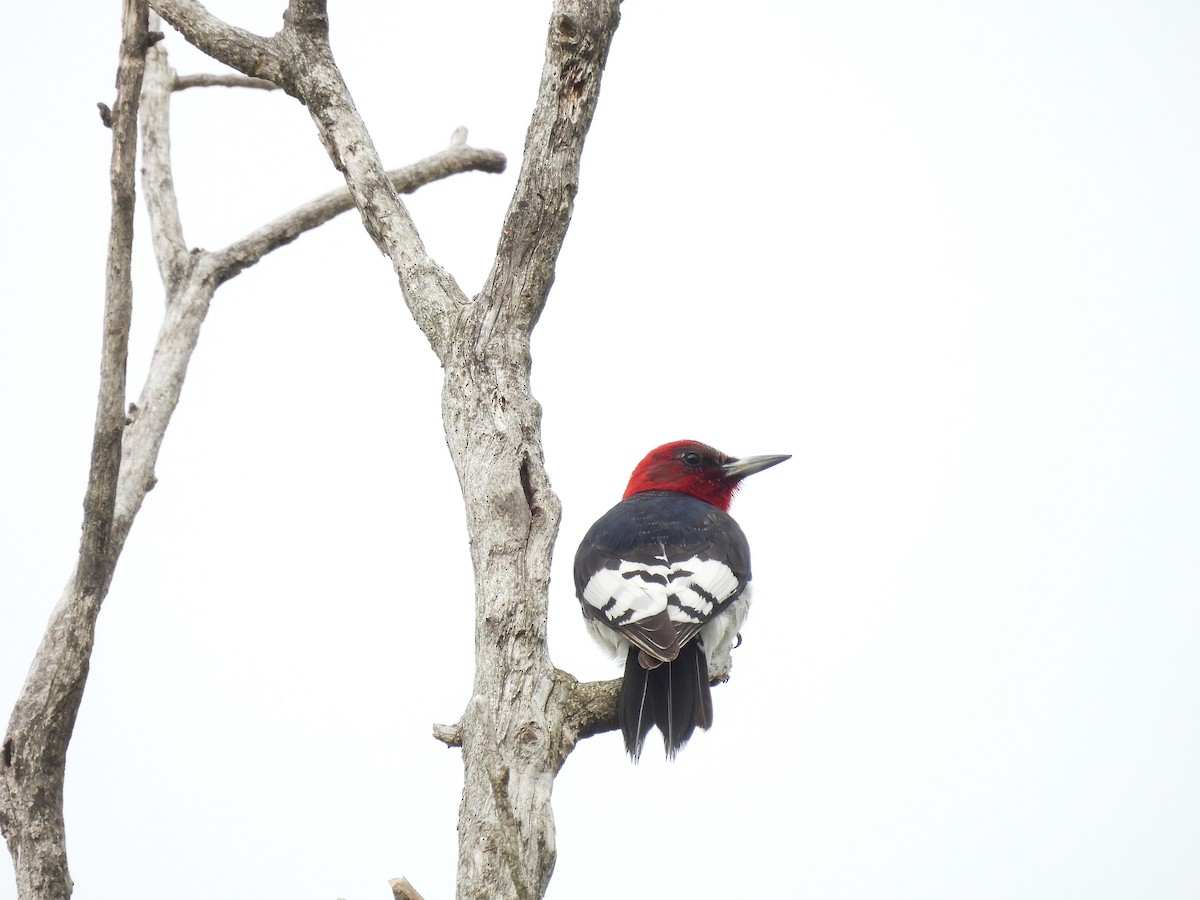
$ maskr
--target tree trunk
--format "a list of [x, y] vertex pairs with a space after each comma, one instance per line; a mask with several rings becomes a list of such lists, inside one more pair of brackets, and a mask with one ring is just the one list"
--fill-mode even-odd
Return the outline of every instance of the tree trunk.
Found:
[[476, 589], [475, 676], [472, 695], [459, 725], [434, 734], [462, 749], [465, 773], [460, 813], [458, 895], [465, 898], [543, 897], [553, 870], [556, 848], [550, 798], [554, 778], [578, 739], [614, 728], [617, 682], [583, 684], [551, 665], [546, 640], [550, 560], [560, 518], [560, 505], [550, 486], [541, 450], [540, 408], [530, 391], [530, 336], [546, 302], [577, 190], [581, 151], [596, 106], [601, 76], [618, 18], [619, 0], [555, 0], [539, 94], [528, 132], [522, 167], [484, 290], [472, 301], [428, 255], [396, 191], [469, 167], [497, 171], [496, 157], [456, 145], [405, 173], [386, 173], [331, 55], [325, 0], [290, 0], [281, 33], [267, 38], [225, 24], [193, 0], [154, 0], [153, 7], [201, 49], [243, 74], [180, 82], [156, 56], [148, 82], [146, 168], [154, 245], [169, 302], [140, 404], [124, 412], [125, 342], [128, 335], [133, 139], [147, 38], [146, 4], [127, 0], [120, 89], [112, 124], [122, 149], [114, 149], [114, 229], [127, 228], [111, 251], [102, 385], [79, 563], [51, 622], [3, 743], [0, 819], [16, 864], [21, 900], [67, 900], [72, 887], [66, 864], [62, 795], [66, 751], [86, 679], [97, 613], [130, 526], [154, 480], [154, 463], [214, 290], [265, 254], [349, 207], [346, 197], [332, 194], [284, 216], [219, 252], [187, 251], [170, 177], [165, 96], [172, 90], [208, 84], [281, 87], [304, 104], [370, 235], [394, 266], [406, 303], [444, 367], [443, 423], [464, 498]]

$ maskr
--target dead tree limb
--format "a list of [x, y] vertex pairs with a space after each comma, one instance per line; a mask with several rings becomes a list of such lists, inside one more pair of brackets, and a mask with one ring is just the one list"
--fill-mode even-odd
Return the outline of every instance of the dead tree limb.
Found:
[[195, 74], [176, 77], [173, 84], [173, 90], [178, 91], [199, 87], [236, 87], [265, 90], [269, 91], [278, 89], [278, 85], [268, 80], [238, 75]]
[[97, 617], [112, 576], [116, 550], [111, 541], [121, 463], [127, 352], [132, 305], [131, 264], [135, 191], [138, 108], [148, 42], [148, 10], [144, 0], [124, 0], [115, 103], [112, 109], [111, 208], [99, 392], [78, 560], [52, 617], [13, 711], [0, 756], [0, 824], [14, 862], [19, 898], [67, 900], [73, 887], [66, 854], [63, 789], [67, 751], [88, 673]]
[[[52, 617], [11, 716], [0, 756], [0, 826], [12, 855], [20, 900], [66, 900], [73, 890], [67, 864], [62, 800], [66, 753], [87, 679], [97, 617], [133, 522], [155, 479], [155, 464], [216, 288], [272, 251], [353, 206], [348, 190], [333, 191], [280, 217], [220, 251], [189, 250], [185, 242], [170, 163], [169, 98], [175, 83], [163, 46], [148, 39], [146, 3], [129, 0], [125, 5], [116, 103], [111, 111], [113, 198], [100, 385], [91, 468], [84, 506], [84, 521], [78, 561]], [[154, 249], [165, 290], [166, 306], [144, 386], [137, 402], [126, 408], [126, 357], [132, 300], [130, 271], [139, 95], [142, 109], [143, 188], [149, 212]], [[457, 144], [413, 165], [386, 173], [393, 190], [407, 193], [424, 184], [468, 170], [503, 171], [503, 155]]]
[[618, 0], [557, 0], [552, 9], [538, 99], [529, 128], [518, 184], [502, 227], [495, 260], [482, 292], [472, 301], [427, 254], [408, 212], [387, 183], [378, 154], [333, 59], [324, 0], [290, 0], [281, 32], [269, 38], [218, 21], [193, 0], [154, 0], [155, 9], [198, 48], [247, 76], [271, 80], [305, 105], [334, 167], [343, 174], [368, 234], [393, 264], [408, 307], [444, 367], [443, 424], [463, 495], [475, 578], [476, 612], [476, 665], [473, 695], [460, 722], [445, 734], [464, 751], [465, 783], [460, 811], [458, 895], [463, 898], [539, 897], [544, 895], [556, 857], [550, 798], [554, 777], [578, 739], [614, 726], [613, 683], [585, 687], [552, 665], [546, 642], [550, 561], [561, 509], [547, 476], [541, 446], [540, 407], [530, 391], [530, 335], [544, 307], [573, 208], [583, 144], [596, 106], [601, 77], [618, 19]]

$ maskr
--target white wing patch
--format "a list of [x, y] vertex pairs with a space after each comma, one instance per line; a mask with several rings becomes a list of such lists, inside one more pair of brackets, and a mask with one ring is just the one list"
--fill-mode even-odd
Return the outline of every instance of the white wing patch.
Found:
[[[602, 612], [608, 621], [617, 624], [636, 622], [661, 612], [667, 608], [667, 594], [665, 584], [659, 584], [640, 577], [626, 577], [627, 566], [639, 571], [642, 567], [622, 561], [618, 569], [602, 569], [595, 573], [584, 588], [583, 599], [592, 606]], [[665, 567], [653, 566], [645, 568], [660, 569]]]
[[738, 578], [727, 564], [714, 559], [702, 560], [694, 558], [689, 561], [672, 565], [671, 583], [676, 602], [669, 605], [668, 614], [673, 622], [686, 623], [703, 623], [713, 615], [715, 608], [737, 590]]
[[583, 590], [583, 600], [601, 612], [609, 623], [615, 626], [630, 624], [665, 611], [672, 622], [682, 624], [699, 624], [708, 620], [719, 605], [738, 589], [738, 578], [729, 566], [717, 560], [694, 557], [682, 561], [650, 564], [621, 560], [617, 568], [604, 568], [594, 574]]

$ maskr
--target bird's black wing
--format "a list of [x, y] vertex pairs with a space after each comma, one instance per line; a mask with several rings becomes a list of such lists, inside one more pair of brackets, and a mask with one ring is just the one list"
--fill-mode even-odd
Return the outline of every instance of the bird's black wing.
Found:
[[721, 509], [689, 495], [666, 491], [647, 491], [623, 500], [597, 521], [584, 538], [575, 558], [575, 586], [585, 614], [611, 627], [644, 653], [639, 661], [647, 668], [676, 659], [682, 647], [694, 639], [701, 627], [741, 594], [750, 578], [749, 548], [744, 533], [733, 519]]

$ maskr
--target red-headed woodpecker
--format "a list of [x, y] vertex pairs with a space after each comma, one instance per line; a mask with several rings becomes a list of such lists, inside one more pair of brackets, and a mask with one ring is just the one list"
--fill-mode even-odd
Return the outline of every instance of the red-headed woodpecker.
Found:
[[667, 757], [673, 757], [698, 726], [707, 730], [713, 720], [710, 684], [729, 678], [730, 656], [749, 608], [750, 553], [744, 532], [726, 511], [742, 479], [790, 458], [787, 454], [736, 459], [696, 441], [675, 441], [652, 450], [634, 469], [622, 500], [591, 526], [577, 551], [574, 568], [575, 587], [588, 627], [596, 641], [626, 663], [617, 710], [627, 752], [637, 761], [650, 728], [656, 724], [663, 735]]

